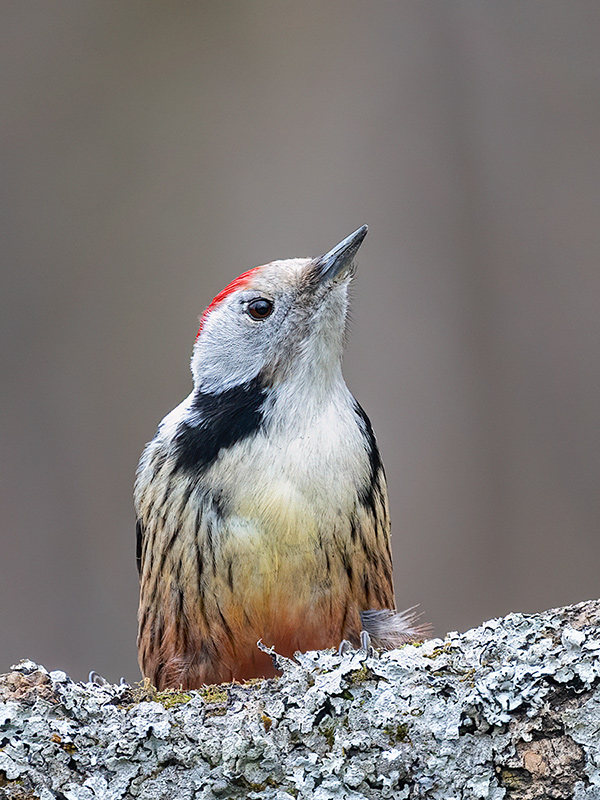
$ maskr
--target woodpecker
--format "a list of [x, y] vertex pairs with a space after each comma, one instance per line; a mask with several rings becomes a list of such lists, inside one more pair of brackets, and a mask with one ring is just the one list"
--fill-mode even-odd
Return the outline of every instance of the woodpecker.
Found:
[[193, 392], [163, 419], [140, 459], [134, 492], [137, 517], [137, 560], [140, 577], [138, 649], [141, 672], [158, 688], [196, 688], [204, 684], [276, 675], [271, 658], [257, 647], [258, 639], [290, 658], [296, 651], [336, 647], [345, 641], [357, 647], [364, 629], [375, 645], [389, 647], [424, 637], [412, 611], [395, 612], [386, 477], [370, 421], [345, 384], [341, 367], [348, 303], [348, 287], [355, 271], [354, 257], [368, 230], [365, 224], [321, 257], [273, 261], [243, 273], [216, 296], [202, 315], [191, 361]]

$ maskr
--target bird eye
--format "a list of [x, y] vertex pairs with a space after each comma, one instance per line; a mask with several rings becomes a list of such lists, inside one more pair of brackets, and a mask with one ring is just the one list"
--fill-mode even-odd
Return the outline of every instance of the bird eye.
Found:
[[273, 307], [273, 302], [264, 298], [259, 298], [249, 303], [247, 309], [248, 314], [255, 320], [261, 320], [267, 318], [272, 313]]

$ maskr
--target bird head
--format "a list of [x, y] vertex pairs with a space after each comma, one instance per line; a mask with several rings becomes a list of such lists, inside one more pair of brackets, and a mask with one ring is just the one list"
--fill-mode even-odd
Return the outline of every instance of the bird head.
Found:
[[295, 377], [309, 382], [314, 376], [326, 382], [327, 376], [337, 376], [340, 372], [348, 300], [347, 295], [348, 285], [355, 272], [354, 257], [368, 230], [364, 224], [323, 256], [274, 261], [243, 273], [215, 297], [202, 316], [193, 352], [191, 365], [196, 389], [205, 393], [219, 393], [253, 380], [259, 375], [272, 386]]

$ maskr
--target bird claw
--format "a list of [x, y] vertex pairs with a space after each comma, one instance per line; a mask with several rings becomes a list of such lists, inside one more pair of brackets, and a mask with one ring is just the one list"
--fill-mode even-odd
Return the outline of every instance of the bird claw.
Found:
[[349, 652], [353, 649], [352, 644], [348, 640], [344, 639], [340, 642], [338, 649], [338, 655], [343, 656]]
[[377, 654], [375, 648], [373, 647], [371, 637], [368, 631], [362, 630], [360, 634], [360, 649], [365, 651], [367, 657], [375, 657]]
[[368, 655], [374, 655], [375, 651], [371, 643], [371, 639], [370, 634], [365, 630], [360, 631], [360, 649], [365, 650]]
[[104, 678], [104, 677], [94, 670], [89, 671], [88, 681], [89, 683], [100, 686], [105, 686], [109, 685], [109, 681]]

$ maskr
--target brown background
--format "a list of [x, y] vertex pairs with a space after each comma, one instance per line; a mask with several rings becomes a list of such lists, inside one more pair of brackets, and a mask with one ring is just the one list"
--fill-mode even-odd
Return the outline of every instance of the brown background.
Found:
[[137, 588], [131, 486], [138, 455], [159, 419], [190, 390], [188, 361], [199, 312], [228, 281], [250, 266], [279, 257], [319, 254], [365, 221], [370, 225], [354, 293], [353, 322], [345, 369], [349, 384], [373, 420], [387, 467], [391, 495], [398, 604], [420, 603], [439, 634], [512, 610], [533, 610], [599, 595], [600, 354], [600, 7], [597, 2], [283, 2], [13, 1], [1, 5], [3, 259], [2, 350], [0, 669], [26, 655], [82, 678], [92, 666], [112, 678], [138, 678], [134, 649]]

